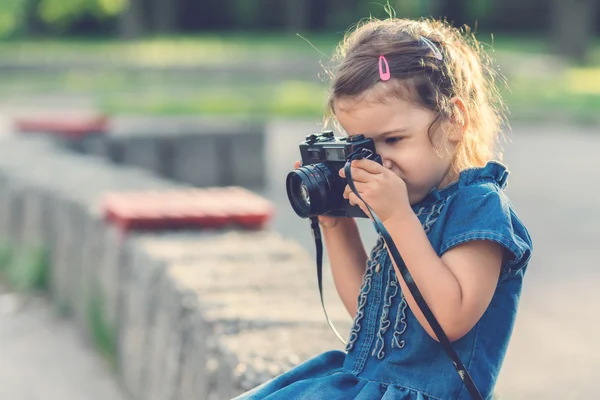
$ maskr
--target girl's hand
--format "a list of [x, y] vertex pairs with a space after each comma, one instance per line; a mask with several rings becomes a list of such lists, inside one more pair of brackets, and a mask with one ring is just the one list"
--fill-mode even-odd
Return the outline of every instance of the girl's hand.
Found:
[[[318, 217], [320, 227], [325, 230], [330, 229], [336, 226], [341, 219], [346, 219], [344, 218], [340, 218], [320, 215]], [[301, 166], [301, 161], [296, 161], [294, 164], [294, 168], [297, 169]]]
[[[388, 169], [374, 161], [367, 159], [353, 160], [351, 164], [351, 172], [357, 191], [363, 199], [371, 208], [384, 224], [392, 218], [403, 217], [410, 211], [412, 213], [405, 182], [398, 176]], [[368, 210], [364, 203], [354, 194], [347, 184], [343, 196], [353, 205], [357, 205], [370, 217]], [[346, 177], [343, 169], [341, 169], [338, 174], [345, 179]]]

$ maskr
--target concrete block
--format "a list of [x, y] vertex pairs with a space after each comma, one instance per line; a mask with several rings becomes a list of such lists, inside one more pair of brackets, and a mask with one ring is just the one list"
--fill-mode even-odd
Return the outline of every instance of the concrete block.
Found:
[[83, 138], [80, 145], [80, 149], [83, 153], [96, 156], [107, 159], [109, 159], [110, 139], [109, 134], [97, 134], [95, 135], [88, 135]]
[[[178, 399], [191, 399], [195, 398], [199, 399], [208, 398], [209, 394], [209, 383], [210, 379], [208, 371], [209, 349], [209, 341], [215, 341], [212, 325], [203, 317], [202, 312], [197, 308], [200, 305], [192, 306], [198, 302], [196, 295], [192, 299], [187, 301], [189, 311], [185, 313], [180, 325], [183, 332], [183, 336], [181, 364], [181, 376], [178, 391]], [[187, 299], [191, 299], [188, 295]]]
[[153, 329], [155, 322], [155, 312], [158, 300], [155, 295], [159, 287], [161, 272], [164, 268], [163, 263], [153, 260], [134, 250], [132, 257], [131, 267], [124, 283], [126, 289], [123, 294], [123, 315], [118, 335], [118, 366], [123, 378], [124, 383], [129, 392], [135, 395], [143, 392], [147, 383], [148, 367], [145, 363], [144, 353], [148, 351], [149, 337], [148, 333]]
[[[196, 244], [197, 257], [169, 263], [167, 272], [171, 279], [197, 294], [202, 316], [213, 328], [213, 337], [218, 339], [215, 346], [223, 348], [224, 352], [235, 356], [227, 367], [209, 358], [207, 365], [210, 372], [209, 388], [215, 389], [221, 385], [216, 383], [228, 367], [231, 381], [227, 387], [237, 393], [245, 391], [287, 370], [298, 363], [324, 351], [336, 348], [342, 350], [343, 346], [330, 330], [323, 317], [311, 260], [305, 253], [298, 253], [294, 245], [290, 246], [288, 255], [282, 245], [273, 245], [273, 238], [263, 234], [262, 241], [256, 238], [245, 240], [228, 241], [224, 236], [205, 240]], [[342, 335], [350, 329], [352, 321], [341, 304], [328, 302], [327, 311]], [[276, 248], [278, 253], [269, 259], [270, 250]], [[307, 341], [305, 337], [319, 337], [319, 341]], [[328, 280], [326, 287], [332, 290], [334, 285]]]
[[122, 147], [123, 153], [123, 163], [132, 166], [142, 168], [152, 173], [160, 176], [164, 175], [167, 168], [165, 164], [165, 158], [164, 154], [167, 150], [169, 146], [168, 138], [157, 135], [150, 134], [146, 136], [136, 135], [119, 137], [118, 139], [113, 137], [112, 141], [118, 141]]
[[82, 320], [85, 313], [85, 309], [83, 289], [84, 270], [82, 261], [84, 257], [85, 235], [85, 221], [87, 216], [80, 203], [74, 200], [67, 201], [68, 215], [66, 222], [68, 233], [67, 252], [65, 266], [67, 293], [69, 294], [68, 303], [76, 318]]
[[226, 160], [231, 163], [232, 169], [231, 183], [224, 182], [225, 185], [235, 185], [253, 189], [257, 189], [264, 188], [266, 184], [266, 167], [267, 163], [266, 156], [266, 134], [263, 126], [248, 125], [240, 128], [240, 133], [228, 136], [229, 142], [227, 148], [228, 155]]
[[83, 144], [87, 152], [104, 156], [114, 161], [143, 168], [156, 174], [167, 177], [199, 187], [238, 185], [250, 188], [262, 188], [265, 183], [265, 126], [261, 124], [247, 123], [231, 121], [212, 121], [200, 119], [125, 119], [116, 121], [113, 131], [107, 135], [105, 142], [93, 139], [87, 144]]
[[3, 178], [0, 182], [0, 240], [2, 244], [8, 246], [10, 242], [10, 236], [9, 238], [10, 231], [9, 227], [11, 215], [11, 211], [10, 204], [9, 195], [11, 188], [10, 189], [11, 182]]
[[130, 272], [132, 258], [129, 243], [114, 226], [105, 226], [104, 231], [102, 264], [99, 268], [98, 273], [98, 279], [99, 295], [103, 303], [103, 312], [102, 316], [108, 327], [111, 328], [118, 346], [124, 311], [124, 302], [127, 291], [126, 284], [130, 283], [127, 278]]
[[26, 251], [40, 248], [47, 245], [50, 238], [50, 214], [51, 216], [50, 204], [47, 200], [47, 194], [39, 188], [30, 186], [25, 189], [25, 193], [22, 206], [23, 208], [23, 218], [21, 243], [22, 249]]
[[81, 251], [73, 255], [80, 260], [75, 259], [74, 268], [79, 269], [79, 279], [75, 284], [76, 298], [74, 302], [76, 319], [80, 326], [90, 334], [99, 333], [98, 330], [104, 330], [103, 312], [104, 304], [100, 294], [99, 272], [103, 264], [104, 236], [104, 221], [98, 215], [91, 213], [82, 213], [81, 217], [80, 236], [82, 244]]
[[[19, 139], [1, 148], [0, 167], [0, 198], [0, 231], [16, 242], [47, 241], [52, 249], [51, 292], [60, 306], [70, 305], [80, 323], [86, 323], [90, 305], [98, 299], [100, 315], [108, 330], [115, 333], [118, 370], [123, 382], [134, 399], [227, 399], [281, 373], [305, 359], [332, 348], [342, 348], [324, 320], [319, 299], [313, 262], [298, 245], [270, 232], [183, 232], [122, 237], [114, 227], [105, 225], [100, 214], [100, 198], [108, 190], [169, 189], [183, 187], [138, 169], [120, 168], [29, 139]], [[172, 176], [183, 171], [198, 186], [236, 183], [244, 187], [260, 180], [259, 167], [260, 139], [249, 134], [242, 141], [236, 136], [245, 130], [238, 126], [233, 128], [211, 127], [202, 130], [203, 140], [196, 139], [190, 126], [177, 131], [168, 139], [191, 138], [181, 142], [181, 159], [176, 147], [168, 147], [153, 159], [140, 155], [140, 167]], [[328, 304], [328, 311], [342, 335], [353, 322], [340, 304]], [[325, 276], [326, 300], [335, 297], [331, 278]], [[30, 160], [30, 168], [23, 168], [23, 159]], [[131, 136], [128, 143], [138, 145]], [[102, 144], [87, 143], [92, 148]], [[319, 337], [309, 342], [305, 337]]]
[[11, 182], [6, 191], [6, 199], [5, 210], [2, 210], [7, 213], [4, 235], [6, 237], [8, 245], [15, 249], [20, 249], [24, 217], [24, 204], [26, 189], [20, 182]]
[[229, 166], [225, 161], [221, 149], [219, 138], [214, 136], [204, 135], [193, 135], [189, 134], [176, 137], [173, 141], [173, 156], [170, 162], [170, 176], [174, 179], [199, 187], [216, 186], [221, 186], [226, 179]]
[[147, 350], [144, 355], [147, 372], [146, 384], [141, 397], [148, 400], [167, 400], [178, 399], [179, 382], [181, 378], [181, 359], [183, 355], [184, 337], [187, 333], [183, 325], [186, 311], [183, 300], [182, 293], [175, 288], [172, 282], [163, 276], [160, 280], [159, 287], [155, 294], [156, 298], [155, 320], [151, 329], [147, 332], [148, 338]]
[[233, 366], [237, 365], [237, 356], [233, 354], [215, 338], [208, 341], [208, 355], [207, 372], [209, 385], [208, 386], [208, 400], [231, 399], [234, 395], [235, 379]]
[[71, 311], [72, 287], [69, 283], [69, 260], [71, 256], [71, 251], [73, 247], [74, 237], [78, 233], [73, 231], [73, 226], [70, 222], [71, 214], [70, 204], [64, 199], [57, 198], [53, 206], [54, 211], [51, 217], [51, 224], [54, 226], [57, 233], [52, 248], [50, 256], [51, 269], [50, 280], [50, 292], [59, 310], [63, 312]]
[[169, 262], [227, 260], [232, 261], [241, 260], [270, 263], [288, 260], [306, 256], [305, 251], [295, 242], [275, 232], [269, 231], [245, 231], [229, 230], [227, 231], [181, 232], [142, 236], [136, 240], [135, 246], [145, 253], [152, 257]]

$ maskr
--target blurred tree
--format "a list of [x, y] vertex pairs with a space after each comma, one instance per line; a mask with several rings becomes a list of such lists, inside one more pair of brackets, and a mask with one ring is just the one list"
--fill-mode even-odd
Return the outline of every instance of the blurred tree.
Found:
[[356, 16], [358, 15], [357, 8], [358, 5], [356, 1], [350, 2], [347, 0], [329, 0], [328, 2], [324, 2], [327, 8], [323, 11], [326, 15], [326, 23], [327, 28], [337, 31], [345, 31], [351, 24], [355, 22]]
[[[241, 28], [235, 23], [239, 15], [234, 9], [239, 3], [233, 0], [179, 0], [181, 4], [177, 7], [182, 11], [177, 17], [179, 31], [184, 32], [213, 31], [229, 31]], [[245, 0], [251, 5], [258, 8], [260, 18], [262, 23], [262, 14], [265, 10], [265, 0]], [[150, 14], [156, 11], [149, 10]], [[170, 0], [165, 0], [168, 5]]]
[[233, 5], [232, 9], [233, 17], [233, 21], [236, 26], [241, 29], [254, 29], [258, 28], [260, 23], [261, 17], [261, 12], [260, 7], [246, 0], [233, 0]]
[[394, 7], [397, 17], [402, 18], [417, 18], [434, 14], [440, 6], [441, 0], [397, 0], [389, 3]]
[[552, 5], [552, 38], [554, 47], [557, 52], [570, 58], [577, 62], [581, 63], [585, 62], [590, 45], [595, 33], [595, 26], [599, 4], [598, 0], [553, 0]]
[[305, 32], [309, 28], [311, 13], [311, 4], [310, 0], [294, 0], [286, 2], [285, 19], [286, 23], [285, 24], [286, 29], [295, 33], [300, 32]]
[[127, 3], [123, 10], [119, 16], [119, 20], [118, 27], [120, 36], [126, 39], [133, 39], [138, 37], [145, 33], [147, 28], [143, 10], [143, 0], [127, 0]]
[[477, 30], [510, 33], [538, 33], [551, 30], [553, 43], [557, 50], [579, 60], [583, 59], [590, 40], [600, 24], [600, 0], [370, 0], [5, 0], [0, 0], [0, 36], [37, 32], [67, 34], [81, 33], [104, 34], [116, 33], [115, 27], [123, 37], [136, 37], [144, 34], [186, 32], [246, 30], [306, 32], [318, 30], [341, 33], [354, 25], [361, 18], [375, 17], [384, 18], [390, 13], [403, 17], [414, 18], [430, 16], [445, 19], [457, 26], [466, 24]]
[[465, 25], [476, 28], [479, 23], [488, 19], [492, 10], [493, 0], [443, 0], [439, 6], [442, 16], [449, 22], [458, 27]]
[[172, 33], [176, 31], [178, 27], [179, 17], [181, 2], [178, 0], [152, 0], [151, 4], [152, 30], [157, 33]]
[[27, 5], [27, 0], [0, 0], [0, 37], [4, 37], [13, 34], [20, 28], [20, 24], [24, 17]]
[[[123, 12], [128, 6], [128, 0], [40, 0], [38, 8], [41, 19], [50, 26], [58, 30], [65, 30], [75, 21], [87, 15], [90, 15], [98, 19], [117, 16]], [[11, 2], [16, 0], [7, 0]]]
[[25, 0], [26, 5], [25, 8], [21, 23], [23, 29], [18, 32], [26, 35], [33, 35], [42, 34], [46, 29], [43, 21], [39, 17], [38, 8], [41, 0]]
[[467, 25], [474, 26], [481, 21], [486, 21], [489, 19], [493, 4], [493, 0], [467, 0], [467, 19], [468, 17]]

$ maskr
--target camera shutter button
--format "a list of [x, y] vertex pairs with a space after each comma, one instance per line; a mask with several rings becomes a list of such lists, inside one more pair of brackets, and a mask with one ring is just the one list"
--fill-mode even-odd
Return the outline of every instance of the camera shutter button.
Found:
[[358, 135], [353, 135], [348, 137], [347, 140], [349, 142], [353, 142], [365, 139], [365, 136], [362, 134], [356, 134]]

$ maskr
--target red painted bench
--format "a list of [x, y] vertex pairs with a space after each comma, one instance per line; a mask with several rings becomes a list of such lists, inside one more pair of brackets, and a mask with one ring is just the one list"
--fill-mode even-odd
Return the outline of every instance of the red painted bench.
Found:
[[271, 202], [252, 192], [238, 187], [193, 189], [176, 191], [144, 191], [111, 193], [107, 194], [103, 200], [103, 209], [105, 218], [110, 222], [116, 224], [122, 231], [139, 230], [152, 230], [220, 228], [232, 226], [248, 229], [263, 229], [274, 213], [274, 208]]

